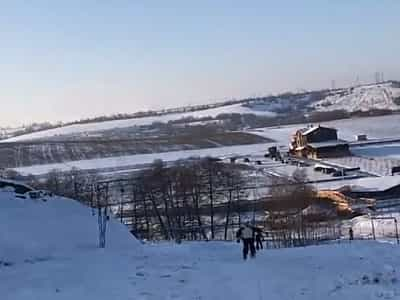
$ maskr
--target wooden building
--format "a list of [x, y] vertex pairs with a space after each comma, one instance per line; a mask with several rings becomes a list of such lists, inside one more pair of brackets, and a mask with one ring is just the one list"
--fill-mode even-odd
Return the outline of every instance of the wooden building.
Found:
[[337, 130], [333, 128], [318, 126], [299, 129], [293, 136], [290, 147], [290, 153], [299, 157], [311, 158], [314, 159], [325, 158], [340, 157], [350, 155], [348, 142], [338, 139]]

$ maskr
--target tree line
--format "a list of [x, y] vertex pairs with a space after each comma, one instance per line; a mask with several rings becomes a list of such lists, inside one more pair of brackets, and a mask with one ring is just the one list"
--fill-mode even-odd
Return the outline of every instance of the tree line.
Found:
[[328, 221], [320, 216], [311, 218], [304, 209], [316, 203], [314, 188], [306, 184], [307, 177], [303, 169], [299, 169], [289, 177], [254, 177], [254, 170], [237, 163], [223, 163], [215, 158], [194, 158], [169, 164], [157, 159], [149, 168], [140, 171], [131, 176], [121, 179], [106, 180], [95, 173], [83, 172], [75, 169], [68, 172], [53, 171], [39, 181], [32, 178], [31, 184], [36, 188], [50, 190], [56, 194], [76, 199], [93, 208], [94, 214], [99, 206], [108, 206], [112, 213], [130, 228], [137, 237], [142, 239], [189, 240], [232, 239], [236, 230], [245, 222], [250, 222], [256, 226], [263, 228], [274, 245], [285, 246], [303, 245], [321, 239], [321, 233], [336, 238], [337, 230]]

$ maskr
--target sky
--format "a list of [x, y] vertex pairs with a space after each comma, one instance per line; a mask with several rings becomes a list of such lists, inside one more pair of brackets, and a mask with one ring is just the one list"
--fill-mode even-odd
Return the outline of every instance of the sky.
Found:
[[0, 99], [2, 106], [0, 113], [0, 126], [16, 126], [33, 122], [77, 120], [81, 118], [220, 101], [228, 99], [281, 93], [279, 92], [329, 88], [333, 79], [337, 86], [349, 86], [358, 78], [363, 82], [373, 81], [375, 71], [384, 72], [385, 79], [400, 79], [400, 17], [400, 0], [291, 0], [238, 1], [218, 0], [187, 1], [86, 0], [10, 1], [0, 0]]

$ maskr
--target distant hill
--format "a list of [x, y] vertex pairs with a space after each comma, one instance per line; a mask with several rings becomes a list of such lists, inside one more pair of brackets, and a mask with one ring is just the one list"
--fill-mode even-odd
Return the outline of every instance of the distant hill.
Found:
[[[212, 104], [182, 107], [157, 111], [140, 112], [132, 114], [121, 114], [77, 121], [66, 124], [59, 124], [55, 125], [47, 123], [37, 124], [16, 130], [9, 130], [4, 134], [0, 138], [8, 138], [7, 141], [19, 141], [73, 135], [80, 135], [89, 136], [105, 131], [135, 127], [148, 126], [155, 123], [175, 123], [191, 125], [195, 123], [208, 122], [223, 120], [229, 116], [252, 115], [262, 118], [276, 118], [280, 116], [296, 116], [319, 112], [324, 113], [337, 111], [353, 113], [358, 112], [366, 112], [375, 110], [390, 111], [400, 110], [400, 82], [388, 81], [383, 83], [362, 85], [354, 87], [331, 90], [323, 90], [298, 93], [287, 93], [279, 95], [228, 101]], [[331, 114], [330, 119], [339, 118]]]

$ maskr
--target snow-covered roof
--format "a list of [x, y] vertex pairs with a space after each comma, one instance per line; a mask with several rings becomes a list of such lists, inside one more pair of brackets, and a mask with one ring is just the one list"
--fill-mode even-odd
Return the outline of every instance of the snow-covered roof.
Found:
[[312, 126], [304, 128], [299, 129], [298, 131], [302, 133], [303, 135], [307, 135], [317, 130], [317, 129], [321, 129], [321, 128], [333, 130], [337, 131], [337, 129], [328, 127], [326, 127], [318, 125], [319, 126]]
[[303, 132], [304, 135], [307, 135], [313, 132], [317, 129], [321, 127], [317, 126], [319, 127], [315, 126], [313, 127], [311, 127], [304, 131]]
[[337, 190], [344, 187], [349, 187], [351, 191], [356, 192], [382, 191], [384, 191], [394, 187], [400, 185], [400, 176], [383, 176], [381, 177], [370, 177], [355, 179], [345, 180], [341, 180], [329, 182], [319, 183], [315, 185], [317, 189], [321, 190], [326, 189]]
[[334, 167], [322, 164], [315, 164], [314, 167], [315, 168], [331, 169]]
[[342, 145], [346, 145], [349, 143], [343, 140], [328, 140], [330, 141], [326, 141], [317, 143], [308, 143], [310, 144], [307, 144], [313, 148], [319, 148], [330, 147]]
[[27, 185], [20, 182], [15, 181], [11, 180], [5, 179], [0, 178], [0, 189], [9, 187], [14, 188], [15, 192], [23, 194], [23, 193], [34, 190], [33, 189], [33, 188]]
[[315, 131], [315, 130], [323, 128], [323, 129], [327, 129], [337, 131], [337, 129], [328, 127], [324, 127], [319, 125], [317, 126], [316, 126], [309, 128], [302, 134], [307, 135]]

